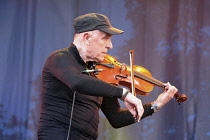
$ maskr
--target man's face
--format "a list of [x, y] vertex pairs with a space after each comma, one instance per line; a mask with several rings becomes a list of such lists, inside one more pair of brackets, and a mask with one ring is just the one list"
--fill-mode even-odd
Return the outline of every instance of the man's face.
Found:
[[108, 51], [108, 49], [112, 49], [113, 48], [111, 40], [112, 35], [104, 32], [102, 31], [96, 30], [91, 33], [93, 34], [90, 34], [89, 43], [87, 50], [87, 54], [86, 54], [88, 58], [92, 59], [94, 61], [98, 62], [102, 62], [104, 59], [105, 55]]

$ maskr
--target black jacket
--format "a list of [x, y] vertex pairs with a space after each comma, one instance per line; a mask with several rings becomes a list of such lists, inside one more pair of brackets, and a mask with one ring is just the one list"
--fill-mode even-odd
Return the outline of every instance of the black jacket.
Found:
[[[87, 66], [81, 58], [78, 52], [76, 47], [72, 44], [69, 48], [65, 48], [54, 52], [48, 57], [44, 66], [42, 74], [42, 109], [40, 114], [40, 118], [38, 132], [38, 138], [48, 140], [46, 139], [54, 140], [52, 139], [66, 140], [68, 133], [70, 138], [68, 139], [97, 139], [98, 135], [99, 111], [100, 107], [105, 115], [112, 126], [116, 128], [122, 127], [134, 123], [134, 119], [129, 111], [125, 109], [120, 109], [119, 101], [116, 99], [121, 97], [123, 91], [121, 87], [114, 86], [100, 80], [87, 74], [83, 74], [82, 71], [86, 70]], [[150, 104], [144, 105], [145, 112], [142, 118], [152, 114], [154, 112], [150, 108]], [[68, 130], [70, 125], [70, 131]]]

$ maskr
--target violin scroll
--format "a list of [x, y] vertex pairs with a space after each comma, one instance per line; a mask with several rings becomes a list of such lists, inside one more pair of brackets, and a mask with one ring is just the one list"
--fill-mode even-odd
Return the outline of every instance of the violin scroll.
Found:
[[179, 104], [186, 101], [187, 100], [187, 96], [184, 94], [180, 95], [178, 91], [174, 96], [176, 100]]

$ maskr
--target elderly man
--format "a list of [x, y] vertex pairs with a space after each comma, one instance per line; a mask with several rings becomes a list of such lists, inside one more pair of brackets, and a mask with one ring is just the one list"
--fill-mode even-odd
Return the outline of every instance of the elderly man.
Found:
[[[44, 66], [42, 76], [42, 109], [40, 113], [40, 118], [38, 132], [38, 139], [51, 140], [93, 140], [98, 138], [99, 109], [101, 109], [110, 123], [115, 128], [119, 128], [138, 122], [143, 118], [151, 115], [156, 112], [169, 101], [173, 98], [177, 90], [175, 87], [170, 85], [169, 83], [165, 84], [166, 87], [164, 92], [159, 97], [156, 101], [142, 105], [141, 100], [132, 95], [126, 88], [118, 87], [107, 83], [97, 78], [91, 73], [83, 73], [83, 71], [90, 69], [92, 62], [99, 62], [103, 61], [106, 54], [107, 54], [108, 50], [113, 48], [111, 40], [112, 35], [120, 34], [124, 31], [112, 27], [108, 18], [102, 14], [94, 13], [89, 13], [75, 18], [73, 24], [75, 31], [74, 41], [69, 47], [53, 52], [47, 59]], [[123, 99], [126, 109], [121, 109], [118, 100], [119, 98]]]

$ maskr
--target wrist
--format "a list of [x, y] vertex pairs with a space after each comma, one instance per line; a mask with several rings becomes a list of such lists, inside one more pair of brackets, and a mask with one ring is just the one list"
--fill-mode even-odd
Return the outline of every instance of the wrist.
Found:
[[151, 109], [155, 110], [154, 111], [155, 114], [157, 112], [160, 111], [160, 107], [156, 102], [152, 102], [151, 105]]
[[127, 90], [122, 90], [124, 91], [121, 98], [120, 98], [123, 102], [124, 100], [129, 93], [131, 91]]

